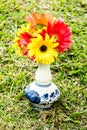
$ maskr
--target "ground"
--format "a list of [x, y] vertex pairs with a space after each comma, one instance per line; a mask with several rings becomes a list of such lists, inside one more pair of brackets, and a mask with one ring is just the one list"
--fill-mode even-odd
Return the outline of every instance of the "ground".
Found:
[[[1, 0], [0, 3], [0, 130], [86, 130], [87, 128], [87, 0], [81, 1], [83, 0], [25, 0]], [[13, 48], [13, 40], [16, 34], [17, 30], [21, 25], [25, 23], [25, 18], [27, 14], [32, 12], [35, 11], [39, 14], [42, 12], [47, 13], [51, 13], [55, 17], [59, 18], [59, 17], [63, 18], [65, 22], [69, 24], [72, 29], [73, 34], [72, 38], [74, 43], [71, 47], [70, 51], [64, 53], [58, 56], [56, 63], [51, 64], [51, 69], [53, 80], [53, 82], [57, 85], [61, 92], [61, 95], [59, 99], [53, 106], [51, 110], [38, 112], [34, 110], [30, 104], [30, 102], [26, 99], [24, 94], [24, 90], [29, 83], [34, 80], [34, 74], [36, 70], [37, 66], [35, 63], [32, 63], [25, 58], [20, 56], [17, 56]]]

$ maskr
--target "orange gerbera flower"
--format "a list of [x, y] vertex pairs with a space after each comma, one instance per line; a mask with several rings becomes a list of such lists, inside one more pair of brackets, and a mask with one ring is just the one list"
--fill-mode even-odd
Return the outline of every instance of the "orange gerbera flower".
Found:
[[46, 15], [48, 14], [41, 13], [40, 17], [39, 18], [36, 12], [35, 12], [31, 14], [29, 14], [26, 18], [27, 22], [29, 22], [34, 26], [38, 25], [36, 24], [45, 25], [45, 27], [48, 23], [48, 21], [52, 21], [52, 19], [53, 19], [51, 15]]

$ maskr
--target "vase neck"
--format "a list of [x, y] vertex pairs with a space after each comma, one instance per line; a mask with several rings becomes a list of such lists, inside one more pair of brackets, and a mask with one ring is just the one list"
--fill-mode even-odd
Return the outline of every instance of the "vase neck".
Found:
[[35, 78], [37, 83], [44, 85], [46, 85], [50, 83], [51, 83], [52, 78], [50, 69], [50, 65], [42, 64], [40, 64], [36, 71]]

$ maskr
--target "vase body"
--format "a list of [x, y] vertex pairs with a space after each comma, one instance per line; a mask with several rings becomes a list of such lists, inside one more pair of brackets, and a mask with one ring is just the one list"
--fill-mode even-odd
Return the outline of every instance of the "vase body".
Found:
[[25, 92], [26, 97], [31, 103], [36, 110], [46, 110], [50, 109], [50, 108], [55, 101], [57, 101], [58, 97], [59, 99], [60, 93], [60, 92], [56, 85], [52, 82], [52, 78], [50, 70], [50, 66], [48, 65], [40, 64], [37, 70], [36, 71], [35, 77], [35, 81], [31, 83], [26, 87]]

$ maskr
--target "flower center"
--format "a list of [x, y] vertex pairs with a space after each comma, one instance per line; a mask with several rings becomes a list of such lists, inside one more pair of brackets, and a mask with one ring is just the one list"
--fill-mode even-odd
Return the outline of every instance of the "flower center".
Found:
[[36, 24], [36, 29], [39, 30], [37, 29], [41, 29], [45, 26], [42, 24]]
[[40, 51], [45, 52], [47, 50], [47, 46], [43, 45], [40, 47]]

